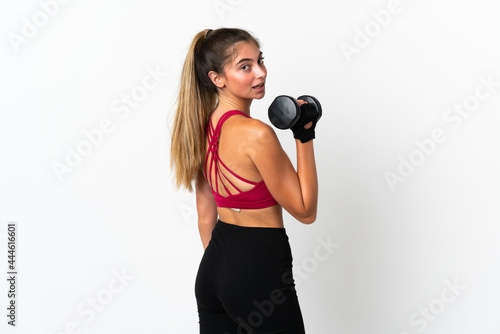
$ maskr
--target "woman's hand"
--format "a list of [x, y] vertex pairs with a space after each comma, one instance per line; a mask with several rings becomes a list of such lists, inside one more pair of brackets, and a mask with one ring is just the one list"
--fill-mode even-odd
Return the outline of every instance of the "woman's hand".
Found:
[[[297, 100], [297, 101], [300, 107], [303, 104], [307, 104], [307, 102], [303, 100]], [[309, 129], [312, 125], [314, 123], [311, 122], [307, 123], [304, 127], [305, 129]]]

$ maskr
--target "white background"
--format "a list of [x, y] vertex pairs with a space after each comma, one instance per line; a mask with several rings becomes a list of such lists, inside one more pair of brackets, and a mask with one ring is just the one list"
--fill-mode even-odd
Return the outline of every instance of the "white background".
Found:
[[[417, 333], [492, 334], [500, 332], [499, 210], [500, 86], [499, 2], [492, 0], [401, 0], [382, 26], [374, 14], [391, 7], [391, 1], [270, 1], [256, 0], [156, 1], [146, 0], [70, 1], [52, 8], [52, 16], [44, 14], [41, 5], [50, 1], [0, 1], [0, 110], [0, 257], [1, 277], [7, 277], [7, 222], [17, 222], [18, 246], [17, 327], [7, 326], [7, 279], [0, 279], [0, 333], [198, 333], [194, 280], [203, 250], [197, 229], [193, 193], [174, 190], [169, 165], [169, 126], [185, 53], [195, 33], [206, 28], [237, 27], [248, 29], [260, 39], [268, 70], [267, 95], [252, 105], [252, 116], [267, 122], [267, 107], [278, 94], [316, 96], [323, 104], [323, 117], [317, 127], [315, 145], [320, 186], [319, 215], [314, 225], [304, 225], [286, 215], [285, 224], [293, 252], [299, 298], [308, 334], [413, 334]], [[53, 163], [65, 164], [70, 150], [85, 146], [85, 132], [96, 128], [107, 118], [113, 126], [71, 170], [58, 177]], [[155, 88], [125, 114], [121, 95], [139, 91], [148, 69], [163, 72]], [[447, 112], [465, 101], [480, 101], [466, 119]], [[296, 149], [290, 132], [277, 130], [281, 143], [294, 162]], [[391, 187], [385, 175], [404, 173], [402, 160], [415, 162], [414, 168]], [[445, 141], [428, 145], [426, 155], [415, 141], [429, 142], [435, 128], [441, 129]], [[497, 82], [490, 90], [479, 88], [485, 99], [473, 100], [482, 77]], [[325, 258], [321, 240], [340, 245]], [[358, 50], [350, 55], [341, 50], [349, 46]], [[116, 273], [122, 273], [129, 278], [117, 282]], [[459, 285], [455, 295], [447, 284]], [[455, 122], [445, 121], [444, 115], [455, 117]]]

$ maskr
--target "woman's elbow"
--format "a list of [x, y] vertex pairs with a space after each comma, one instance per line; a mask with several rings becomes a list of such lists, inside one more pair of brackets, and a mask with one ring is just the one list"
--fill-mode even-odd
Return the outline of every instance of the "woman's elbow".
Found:
[[198, 225], [200, 226], [204, 226], [213, 227], [215, 224], [217, 220], [217, 216], [205, 215], [200, 216], [199, 214], [198, 219]]
[[317, 216], [317, 212], [315, 209], [313, 212], [307, 213], [301, 215], [297, 215], [296, 218], [298, 220], [302, 223], [307, 225], [311, 224], [316, 221]]

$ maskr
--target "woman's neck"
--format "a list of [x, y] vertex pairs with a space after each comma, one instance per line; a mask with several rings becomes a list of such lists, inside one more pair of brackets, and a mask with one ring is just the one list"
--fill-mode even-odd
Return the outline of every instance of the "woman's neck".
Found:
[[238, 110], [250, 116], [250, 106], [253, 100], [252, 99], [246, 100], [248, 99], [243, 99], [232, 97], [228, 97], [219, 95], [219, 99], [218, 104], [216, 110], [219, 110], [223, 112], [230, 110]]

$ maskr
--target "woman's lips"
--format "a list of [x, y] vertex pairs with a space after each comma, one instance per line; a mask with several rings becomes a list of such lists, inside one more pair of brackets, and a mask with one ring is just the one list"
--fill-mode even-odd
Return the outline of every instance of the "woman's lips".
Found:
[[258, 85], [253, 87], [253, 89], [260, 90], [264, 88], [265, 87], [265, 83], [262, 83]]

